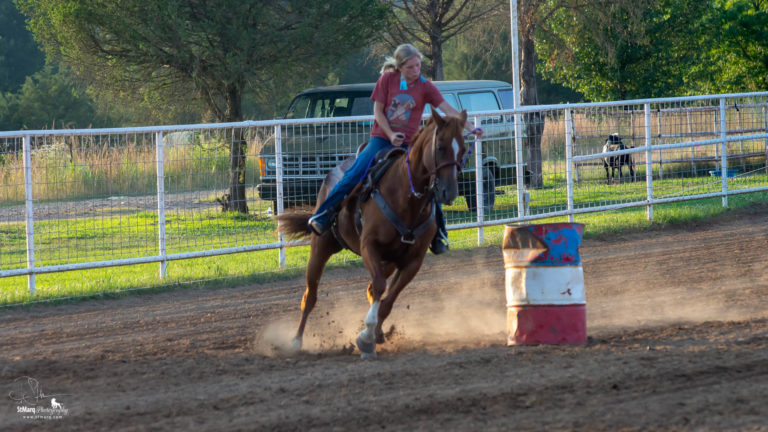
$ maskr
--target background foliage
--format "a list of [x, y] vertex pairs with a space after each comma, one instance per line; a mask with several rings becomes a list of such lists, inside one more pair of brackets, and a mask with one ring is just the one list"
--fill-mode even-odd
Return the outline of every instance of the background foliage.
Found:
[[[521, 7], [538, 7], [547, 12], [562, 3], [574, 6], [557, 10], [536, 28], [537, 86], [540, 103], [552, 103], [768, 90], [768, 0], [631, 0], [566, 2], [554, 0], [521, 1]], [[95, 12], [84, 13], [86, 5], [111, 11], [98, 19], [110, 19], [120, 26], [119, 38], [136, 41], [141, 34], [162, 33], [176, 37], [179, 44], [195, 45], [209, 28], [188, 29], [183, 23], [186, 17], [163, 15], [176, 4], [203, 4], [203, 2], [120, 2], [121, 11], [112, 11], [119, 3], [105, 0], [70, 1], [0, 0], [0, 130], [76, 127], [104, 127], [217, 121], [217, 117], [188, 83], [170, 84], [161, 66], [142, 70], [124, 65], [109, 74], [103, 67], [86, 69], [87, 62], [74, 62], [78, 54], [71, 47], [62, 51], [60, 42], [49, 44], [47, 60], [24, 20], [28, 20], [39, 41], [54, 41], [63, 36], [82, 38], [99, 25]], [[251, 37], [266, 47], [265, 51], [219, 52], [222, 66], [236, 59], [248, 75], [241, 97], [242, 119], [265, 119], [281, 115], [295, 93], [311, 86], [374, 81], [387, 48], [381, 48], [391, 24], [394, 10], [365, 18], [370, 20], [343, 19], [358, 2], [337, 0], [311, 8], [319, 2], [248, 2], [219, 0], [216, 8], [238, 16], [210, 16], [207, 26], [219, 28], [232, 40]], [[444, 79], [498, 79], [511, 82], [508, 7], [497, 0], [477, 0], [469, 6], [487, 12], [489, 4], [498, 6], [496, 12], [485, 15], [442, 44]], [[253, 22], [243, 24], [244, 7], [273, 3], [289, 4], [295, 6], [296, 38], [290, 44], [281, 42], [277, 22], [290, 26], [285, 17], [263, 14], [274, 21], [258, 29]], [[359, 33], [353, 45], [343, 46], [328, 42], [344, 25]], [[295, 59], [279, 59], [300, 40], [314, 42]], [[137, 90], [121, 85], [120, 74], [147, 82]], [[48, 20], [36, 20], [32, 5], [49, 10]], [[309, 12], [319, 14], [323, 21], [299, 19]], [[62, 19], [68, 14], [74, 18], [65, 25]], [[149, 13], [150, 4], [160, 8]]]

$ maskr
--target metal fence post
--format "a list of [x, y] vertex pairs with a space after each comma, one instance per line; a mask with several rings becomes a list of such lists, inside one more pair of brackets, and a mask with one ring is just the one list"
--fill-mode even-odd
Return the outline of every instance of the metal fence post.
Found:
[[572, 160], [573, 156], [572, 129], [571, 109], [567, 106], [565, 109], [565, 139], [566, 161], [566, 176], [567, 198], [567, 209], [569, 212], [569, 222], [574, 223], [574, 217], [573, 210], [574, 208], [574, 198], [573, 191], [574, 187], [573, 180], [573, 164]]
[[[484, 242], [484, 190], [483, 180], [484, 182], [484, 175], [482, 167], [482, 142], [476, 136], [473, 141], [475, 158], [475, 166], [476, 176], [475, 180], [476, 192], [475, 196], [476, 204], [478, 229], [477, 236], [478, 246], [482, 245]], [[481, 124], [479, 117], [474, 117], [474, 127], [478, 128]], [[495, 191], [489, 191], [489, 193], [495, 193]]]
[[26, 217], [26, 236], [27, 258], [27, 268], [30, 272], [28, 275], [28, 287], [30, 295], [35, 295], [36, 288], [35, 283], [35, 266], [34, 243], [34, 223], [32, 169], [31, 160], [31, 135], [25, 135], [23, 141], [23, 156], [24, 160], [23, 165], [24, 170]]
[[525, 195], [524, 174], [525, 166], [523, 162], [523, 147], [521, 134], [522, 132], [522, 116], [518, 111], [514, 115], [515, 143], [515, 160], [516, 172], [517, 194], [517, 200], [518, 218], [526, 215]]
[[[768, 132], [768, 108], [767, 110], [765, 106], [762, 107], [763, 119], [763, 128], [765, 132]], [[766, 172], [768, 173], [768, 139], [767, 137], [764, 141], [765, 161]]]
[[[662, 116], [661, 111], [659, 108], [657, 111], [657, 142], [659, 145], [663, 145], [662, 120]], [[663, 167], [663, 154], [662, 150], [659, 150], [659, 173], [658, 175], [660, 180], [663, 180], [664, 176]]]
[[644, 104], [645, 126], [646, 165], [646, 180], [647, 200], [648, 204], [646, 207], [647, 220], [653, 220], [653, 207], [651, 203], [653, 196], [653, 184], [652, 161], [652, 155], [651, 148], [652, 144], [651, 129], [651, 112], [650, 103]]
[[727, 144], [726, 140], [727, 136], [727, 130], [726, 111], [725, 98], [720, 98], [720, 136], [722, 140], [721, 143], [721, 169], [720, 171], [723, 196], [722, 199], [722, 207], [728, 207], [728, 195], [727, 175], [728, 171], [727, 162]]
[[156, 152], [157, 192], [158, 224], [158, 249], [159, 255], [162, 259], [160, 262], [160, 279], [165, 280], [167, 273], [167, 261], [165, 258], [167, 254], [166, 249], [166, 233], [165, 210], [164, 169], [164, 152], [163, 133], [161, 131], [156, 133]]
[[[281, 215], [284, 211], [284, 205], [283, 200], [284, 196], [283, 189], [283, 168], [282, 145], [281, 125], [274, 125], [275, 147], [275, 155], [277, 198], [276, 215]], [[285, 268], [286, 262], [284, 236], [280, 233], [278, 240], [280, 244], [279, 249], [279, 264], [280, 268]]]

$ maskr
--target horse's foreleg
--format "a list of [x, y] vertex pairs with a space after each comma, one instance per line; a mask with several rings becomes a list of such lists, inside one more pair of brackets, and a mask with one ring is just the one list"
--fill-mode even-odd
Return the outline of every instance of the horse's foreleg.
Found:
[[382, 328], [384, 320], [389, 316], [393, 308], [394, 303], [399, 295], [408, 283], [410, 283], [418, 272], [421, 266], [423, 258], [415, 260], [402, 269], [397, 271], [392, 279], [387, 291], [387, 295], [382, 301], [379, 311], [378, 322], [376, 330], [377, 343], [384, 343], [384, 336]]
[[[394, 263], [385, 263], [382, 270], [385, 278], [389, 278], [390, 275], [395, 271], [396, 267]], [[370, 283], [367, 288], [366, 293], [369, 305], [373, 303], [374, 299], [373, 294], [373, 285], [374, 284]]]
[[362, 258], [372, 277], [372, 281], [369, 286], [368, 293], [371, 306], [364, 321], [365, 327], [360, 333], [356, 341], [358, 347], [362, 353], [361, 358], [375, 358], [375, 331], [378, 323], [378, 319], [380, 303], [381, 298], [386, 288], [386, 279], [385, 270], [378, 255], [369, 248], [363, 247], [361, 252]]
[[356, 343], [361, 352], [361, 357], [365, 359], [376, 357], [375, 348], [375, 344], [376, 340], [375, 331], [377, 327], [380, 302], [379, 300], [374, 300], [364, 321], [365, 328], [359, 333]]

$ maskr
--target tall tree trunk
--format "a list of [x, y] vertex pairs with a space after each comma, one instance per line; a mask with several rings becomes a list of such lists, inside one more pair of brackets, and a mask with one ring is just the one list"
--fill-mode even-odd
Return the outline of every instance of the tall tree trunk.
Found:
[[[248, 208], [246, 197], [246, 165], [247, 143], [244, 137], [244, 132], [242, 128], [235, 128], [233, 131], [230, 144], [230, 172], [229, 193], [225, 207], [237, 212], [247, 214]], [[241, 96], [240, 87], [232, 85], [227, 88], [227, 121], [241, 121], [242, 117]]]
[[[521, 57], [521, 105], [538, 105], [535, 70], [536, 66], [534, 42], [534, 35], [535, 25], [531, 23], [521, 23], [521, 44], [522, 48]], [[542, 113], [535, 112], [524, 115], [528, 154], [529, 187], [534, 188], [543, 187], [541, 142], [545, 123], [545, 118]]]
[[431, 76], [433, 81], [440, 81], [444, 80], [442, 46], [439, 35], [430, 35], [431, 45], [431, 61], [432, 59]]

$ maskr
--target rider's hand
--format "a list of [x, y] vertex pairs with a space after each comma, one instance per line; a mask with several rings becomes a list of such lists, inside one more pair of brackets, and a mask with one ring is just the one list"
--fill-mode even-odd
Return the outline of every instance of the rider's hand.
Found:
[[402, 146], [404, 142], [405, 136], [403, 133], [397, 132], [393, 132], [391, 136], [390, 135], [390, 140], [393, 146]]
[[483, 135], [483, 131], [480, 127], [472, 129], [470, 133], [474, 135], [476, 139], [481, 139]]

